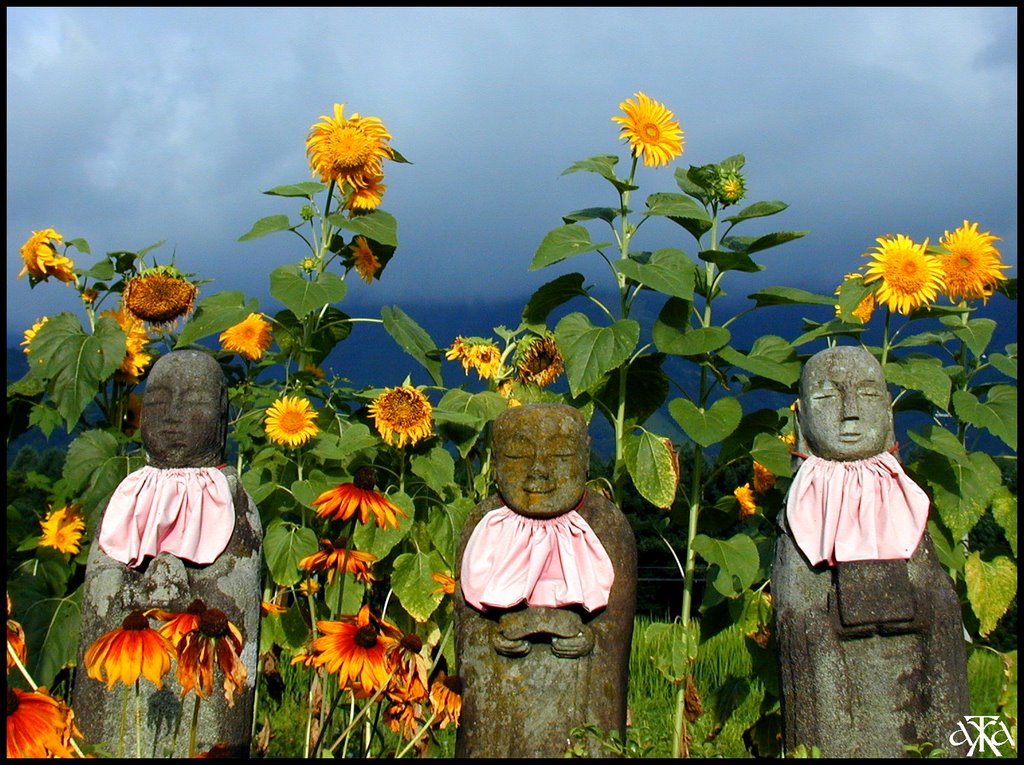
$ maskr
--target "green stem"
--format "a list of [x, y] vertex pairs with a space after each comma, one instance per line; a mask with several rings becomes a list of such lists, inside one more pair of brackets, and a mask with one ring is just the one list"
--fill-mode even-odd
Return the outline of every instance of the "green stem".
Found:
[[437, 717], [437, 711], [433, 711], [431, 715], [417, 731], [412, 738], [403, 749], [396, 753], [395, 758], [402, 758], [418, 741], [426, 732]]
[[196, 752], [196, 741], [199, 718], [200, 696], [196, 692], [189, 739], [189, 758], [195, 757]]
[[141, 705], [141, 697], [138, 678], [135, 682], [135, 722], [136, 756], [137, 760], [142, 758], [141, 727], [142, 712]]
[[118, 759], [123, 758], [124, 750], [124, 741], [126, 733], [127, 710], [128, 702], [129, 687], [125, 685], [123, 693], [121, 715], [119, 739], [117, 753]]

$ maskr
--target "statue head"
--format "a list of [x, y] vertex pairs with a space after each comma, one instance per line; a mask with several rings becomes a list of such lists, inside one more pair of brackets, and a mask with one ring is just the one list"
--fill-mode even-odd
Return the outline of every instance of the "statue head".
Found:
[[215, 466], [222, 463], [226, 441], [227, 417], [227, 388], [223, 372], [214, 357], [203, 351], [189, 349], [172, 352], [158, 359], [150, 371], [144, 392], [141, 420], [141, 437], [151, 465], [160, 468], [205, 467]]
[[868, 458], [886, 451], [895, 443], [891, 399], [881, 365], [869, 351], [860, 347], [845, 346], [829, 348], [814, 355], [804, 365], [800, 381], [796, 415], [798, 439], [797, 450], [825, 459], [836, 461], [850, 461]]
[[493, 423], [492, 440], [495, 478], [500, 495], [509, 508], [522, 515], [539, 518], [554, 517], [574, 509], [582, 498], [585, 488], [589, 463], [590, 440], [585, 419], [576, 408], [559, 404], [531, 404], [509, 408], [501, 413]]

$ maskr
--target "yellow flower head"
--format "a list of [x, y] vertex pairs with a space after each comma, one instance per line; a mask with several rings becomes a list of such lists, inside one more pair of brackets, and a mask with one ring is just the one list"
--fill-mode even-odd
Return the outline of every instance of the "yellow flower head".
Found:
[[767, 468], [756, 460], [753, 461], [754, 483], [754, 492], [757, 494], [763, 494], [771, 489], [775, 484], [775, 475]]
[[158, 266], [146, 270], [128, 281], [123, 294], [123, 303], [125, 308], [132, 316], [155, 325], [168, 324], [186, 315], [191, 311], [198, 293], [198, 288], [190, 282], [173, 266]]
[[[875, 299], [874, 294], [872, 291], [863, 298], [852, 312], [853, 317], [859, 320], [861, 324], [866, 324], [871, 320], [875, 306]], [[844, 276], [844, 282], [856, 279], [860, 280], [864, 278], [863, 274], [854, 272]], [[841, 316], [841, 306], [835, 305], [835, 312], [836, 317]], [[834, 295], [839, 295], [841, 290], [841, 286], [836, 288]]]
[[450, 574], [442, 572], [431, 572], [431, 578], [438, 583], [439, 587], [434, 589], [433, 593], [440, 593], [450, 595], [454, 595], [456, 584], [456, 580]]
[[383, 196], [387, 189], [386, 185], [382, 183], [383, 176], [375, 176], [367, 180], [365, 186], [353, 188], [345, 204], [345, 210], [374, 210], [381, 204]]
[[382, 158], [393, 158], [393, 153], [387, 142], [392, 138], [381, 121], [374, 117], [362, 117], [356, 112], [346, 119], [343, 104], [334, 104], [334, 118], [321, 114], [322, 122], [312, 125], [306, 143], [306, 150], [314, 175], [319, 174], [323, 183], [336, 182], [339, 186], [346, 183], [355, 188], [364, 188], [371, 185], [383, 175]]
[[669, 164], [673, 157], [682, 156], [684, 142], [683, 133], [674, 117], [673, 113], [662, 104], [651, 99], [641, 92], [635, 94], [637, 101], [628, 99], [619, 104], [619, 108], [625, 112], [626, 116], [617, 116], [610, 118], [621, 125], [620, 139], [627, 139], [634, 156], [641, 157], [645, 166], [656, 167]]
[[368, 409], [376, 427], [383, 440], [400, 448], [406, 445], [413, 445], [432, 434], [432, 408], [426, 396], [416, 387], [406, 386], [385, 389], [370, 405]]
[[1001, 261], [1000, 252], [992, 243], [1001, 239], [986, 232], [981, 234], [978, 230], [979, 224], [964, 220], [963, 225], [951, 233], [947, 230], [939, 242], [940, 246], [948, 250], [948, 254], [940, 253], [937, 257], [942, 269], [947, 297], [954, 302], [964, 299], [982, 298], [985, 302], [994, 291], [999, 281], [1007, 278], [1001, 271], [1010, 267]]
[[881, 280], [874, 294], [878, 303], [886, 303], [889, 309], [907, 316], [914, 310], [931, 302], [935, 299], [942, 287], [942, 269], [938, 259], [926, 254], [928, 239], [919, 245], [904, 235], [898, 234], [893, 237], [880, 237], [876, 239], [879, 245], [863, 256], [875, 258], [868, 264], [864, 280], [866, 284]]
[[33, 231], [31, 236], [19, 250], [25, 265], [18, 275], [18, 279], [28, 274], [33, 285], [52, 276], [65, 283], [74, 282], [74, 261], [57, 253], [56, 246], [61, 244], [63, 236], [52, 228], [48, 228], [41, 231]]
[[36, 322], [28, 329], [24, 333], [23, 340], [20, 344], [21, 346], [25, 346], [24, 353], [28, 354], [31, 350], [31, 343], [38, 332], [48, 320], [48, 317], [44, 316]]
[[258, 360], [270, 346], [272, 341], [271, 327], [261, 313], [250, 313], [248, 317], [241, 322], [232, 326], [218, 336], [223, 350], [232, 351], [251, 361]]
[[530, 383], [542, 388], [554, 382], [564, 370], [564, 359], [552, 335], [548, 334], [533, 339], [525, 348], [519, 356], [516, 364], [519, 382]]
[[316, 412], [308, 400], [297, 396], [282, 396], [268, 408], [265, 423], [265, 429], [269, 438], [277, 444], [298, 447], [305, 443], [320, 431], [316, 423]]
[[76, 555], [80, 552], [80, 544], [85, 528], [85, 521], [78, 505], [68, 504], [55, 511], [51, 511], [41, 523], [42, 534], [38, 545], [52, 547], [63, 553], [68, 553]]
[[493, 341], [475, 337], [466, 338], [458, 335], [446, 354], [446, 358], [450, 360], [459, 360], [467, 374], [471, 369], [475, 369], [480, 379], [493, 379], [500, 370], [502, 353]]
[[365, 237], [357, 235], [350, 247], [354, 267], [364, 281], [370, 284], [381, 269], [380, 262], [370, 247]]
[[153, 359], [145, 350], [150, 338], [144, 322], [126, 310], [123, 305], [117, 311], [109, 310], [101, 313], [101, 317], [110, 317], [115, 319], [126, 335], [126, 354], [119, 368], [115, 374], [115, 378], [122, 382], [137, 383], [148, 365]]
[[739, 503], [740, 508], [739, 513], [739, 518], [743, 520], [756, 514], [758, 509], [756, 503], [753, 492], [749, 483], [736, 488], [733, 493]]

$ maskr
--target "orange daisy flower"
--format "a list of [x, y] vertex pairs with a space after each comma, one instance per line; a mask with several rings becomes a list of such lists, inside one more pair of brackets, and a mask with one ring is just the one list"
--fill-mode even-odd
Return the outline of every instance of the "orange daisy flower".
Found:
[[161, 689], [163, 676], [170, 671], [174, 648], [168, 639], [150, 627], [148, 619], [141, 610], [135, 610], [126, 617], [121, 627], [110, 631], [99, 637], [89, 646], [83, 657], [88, 676], [102, 682], [106, 673], [107, 690], [111, 690], [116, 682], [121, 681], [127, 686], [134, 684], [141, 674]]
[[457, 675], [449, 676], [443, 669], [438, 671], [430, 690], [430, 697], [432, 713], [436, 715], [434, 725], [443, 730], [449, 723], [457, 727], [461, 711], [463, 687], [461, 678]]
[[401, 634], [397, 629], [371, 614], [368, 606], [364, 604], [356, 615], [343, 615], [336, 621], [317, 621], [317, 627], [322, 636], [311, 642], [311, 648], [317, 652], [316, 665], [325, 667], [328, 672], [338, 674], [339, 687], [343, 690], [351, 690], [357, 698], [364, 698], [372, 695], [388, 681], [389, 670], [385, 658], [385, 652], [389, 645], [397, 640]]
[[386, 693], [392, 700], [408, 702], [426, 701], [428, 694], [429, 658], [423, 655], [423, 642], [416, 634], [407, 634], [397, 641], [389, 644], [385, 650], [385, 657], [389, 670], [394, 672]]
[[12, 648], [14, 653], [24, 666], [27, 656], [27, 652], [25, 642], [25, 633], [20, 623], [10, 618], [12, 607], [11, 599], [8, 592], [6, 600], [7, 630], [7, 640], [8, 644], [7, 655], [7, 669], [9, 670], [15, 665], [14, 656], [12, 656]]
[[376, 472], [372, 467], [364, 466], [356, 471], [352, 482], [340, 484], [335, 487], [320, 494], [312, 503], [319, 517], [328, 517], [338, 521], [346, 521], [357, 513], [361, 524], [367, 524], [371, 513], [380, 528], [390, 525], [397, 529], [399, 525], [398, 516], [408, 517], [403, 511], [374, 489], [376, 482]]
[[[422, 710], [422, 705], [414, 702], [399, 701], [391, 704], [386, 708], [383, 714], [383, 719], [387, 727], [407, 741], [411, 740], [418, 730], [423, 721]], [[425, 740], [420, 739], [424, 745]]]
[[59, 700], [54, 698], [43, 688], [33, 691], [26, 691], [8, 686], [7, 701], [6, 752], [8, 758], [47, 758], [56, 757], [69, 758], [73, 756], [71, 736], [82, 736], [73, 719], [73, 711]]
[[775, 475], [758, 461], [754, 460], [753, 465], [754, 478], [753, 485], [755, 494], [763, 494], [771, 489], [775, 484]]
[[185, 636], [194, 630], [198, 629], [201, 616], [207, 609], [206, 604], [200, 599], [195, 599], [184, 612], [173, 612], [154, 608], [146, 611], [144, 615], [166, 623], [159, 630], [160, 634], [167, 638], [176, 650]]
[[261, 616], [275, 615], [279, 615], [288, 611], [287, 607], [272, 602], [261, 600], [260, 608]]
[[244, 687], [247, 679], [247, 672], [239, 657], [244, 644], [243, 636], [238, 628], [229, 621], [225, 613], [219, 609], [211, 608], [202, 612], [197, 628], [184, 636], [177, 648], [178, 666], [176, 676], [182, 688], [182, 698], [193, 688], [199, 697], [208, 697], [213, 691], [214, 664], [219, 666], [224, 676], [224, 694], [229, 706], [233, 707], [235, 693]]
[[440, 592], [444, 594], [450, 595], [454, 594], [456, 582], [454, 578], [448, 574], [440, 572], [433, 572], [431, 575], [432, 579], [441, 586], [433, 591], [435, 593]]
[[320, 548], [317, 552], [303, 558], [298, 563], [299, 568], [309, 572], [325, 573], [328, 584], [332, 583], [338, 573], [351, 573], [356, 581], [369, 584], [376, 580], [370, 570], [372, 564], [377, 561], [377, 557], [370, 553], [346, 548], [343, 540], [336, 545], [327, 539], [320, 539]]

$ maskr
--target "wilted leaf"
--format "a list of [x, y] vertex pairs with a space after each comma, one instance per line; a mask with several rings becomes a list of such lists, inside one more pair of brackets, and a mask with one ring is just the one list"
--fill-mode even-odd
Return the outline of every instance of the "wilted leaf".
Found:
[[965, 576], [967, 587], [967, 596], [972, 608], [980, 623], [979, 631], [982, 636], [986, 636], [992, 632], [1013, 601], [1017, 590], [1017, 566], [1006, 556], [998, 556], [990, 561], [984, 561], [976, 550], [968, 556], [965, 567]]
[[678, 457], [669, 439], [661, 437], [644, 430], [639, 435], [631, 434], [626, 437], [624, 445], [624, 457], [628, 471], [638, 492], [653, 505], [665, 509], [670, 508], [674, 500], [679, 480]]

